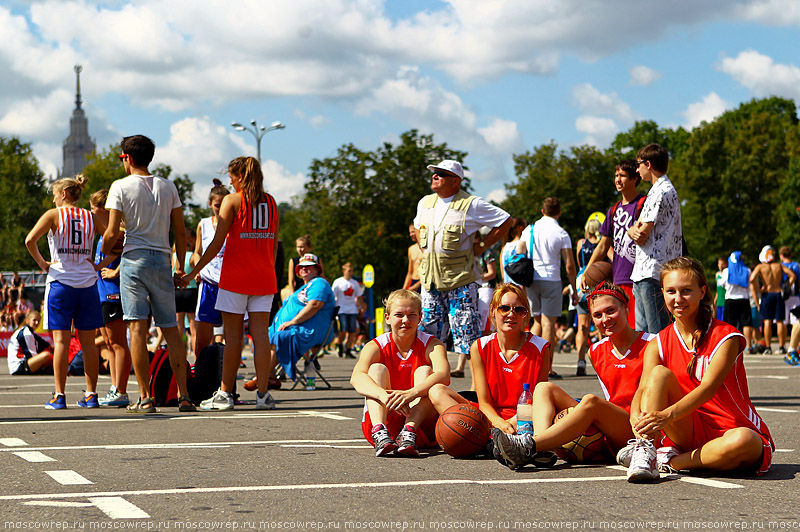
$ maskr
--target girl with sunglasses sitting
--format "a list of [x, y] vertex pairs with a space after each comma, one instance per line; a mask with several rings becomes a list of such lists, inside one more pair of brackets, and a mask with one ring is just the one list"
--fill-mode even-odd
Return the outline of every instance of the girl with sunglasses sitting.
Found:
[[516, 434], [516, 416], [517, 402], [522, 391], [524, 383], [529, 383], [532, 390], [541, 382], [547, 381], [550, 364], [551, 350], [550, 344], [542, 338], [534, 335], [526, 330], [530, 315], [528, 299], [524, 288], [517, 285], [504, 283], [497, 286], [492, 298], [489, 315], [496, 328], [496, 332], [478, 339], [472, 345], [470, 351], [470, 362], [475, 392], [457, 392], [442, 384], [437, 384], [431, 388], [428, 395], [435, 408], [440, 414], [452, 406], [461, 403], [475, 403], [487, 418], [492, 427], [503, 433]]
[[[604, 434], [608, 445], [614, 452], [627, 449], [626, 445], [634, 436], [629, 420], [631, 403], [639, 385], [645, 349], [654, 336], [632, 329], [628, 322], [628, 298], [621, 288], [609, 283], [603, 283], [587, 296], [590, 315], [604, 339], [592, 345], [589, 355], [606, 399], [588, 393], [577, 401], [560, 387], [548, 382], [541, 383], [534, 389], [533, 406], [534, 435], [519, 436], [492, 430], [497, 459], [512, 469], [516, 469], [532, 461], [537, 452], [541, 453], [536, 463], [543, 463], [542, 454], [578, 438], [592, 425]], [[571, 407], [575, 408], [558, 423], [553, 423], [555, 414]]]

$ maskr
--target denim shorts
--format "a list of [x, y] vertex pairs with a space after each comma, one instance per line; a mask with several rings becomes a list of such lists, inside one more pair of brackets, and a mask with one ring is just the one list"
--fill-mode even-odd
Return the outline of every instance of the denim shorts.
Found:
[[355, 333], [357, 330], [357, 322], [358, 314], [338, 314], [338, 319], [341, 332]]
[[151, 309], [156, 326], [166, 328], [177, 327], [174, 282], [171, 270], [171, 255], [167, 252], [144, 249], [136, 249], [123, 254], [121, 261], [120, 290], [123, 313], [123, 319], [127, 321], [148, 319]]

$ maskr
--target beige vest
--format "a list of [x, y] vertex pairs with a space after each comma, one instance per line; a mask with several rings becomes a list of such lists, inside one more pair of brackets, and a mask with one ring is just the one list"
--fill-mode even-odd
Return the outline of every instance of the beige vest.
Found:
[[472, 235], [467, 235], [465, 226], [467, 210], [475, 197], [460, 190], [452, 200], [444, 217], [438, 226], [434, 226], [434, 213], [438, 195], [434, 193], [425, 197], [419, 213], [420, 227], [419, 243], [424, 253], [419, 270], [421, 284], [429, 291], [434, 287], [440, 290], [452, 290], [476, 281], [473, 266], [473, 246]]

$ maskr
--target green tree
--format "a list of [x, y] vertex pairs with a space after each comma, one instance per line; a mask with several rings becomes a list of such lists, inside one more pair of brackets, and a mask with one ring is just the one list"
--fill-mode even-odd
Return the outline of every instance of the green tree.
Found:
[[[36, 269], [37, 267], [24, 245], [25, 236], [44, 212], [53, 205], [47, 189], [44, 176], [32, 152], [31, 145], [13, 137], [9, 139], [0, 138], [0, 195], [3, 199], [0, 203], [0, 240], [5, 243], [0, 250], [0, 268], [12, 270]], [[42, 251], [47, 245], [43, 240], [40, 244]]]
[[793, 252], [793, 260], [797, 260], [800, 255], [800, 156], [793, 156], [790, 161], [787, 174], [779, 192], [781, 202], [778, 209], [777, 218], [779, 238], [777, 244], [789, 246]]
[[[357, 272], [366, 264], [372, 264], [376, 272], [376, 296], [380, 298], [401, 285], [407, 268], [406, 249], [411, 243], [408, 236], [408, 225], [413, 221], [418, 201], [430, 191], [430, 173], [425, 166], [446, 159], [464, 160], [468, 154], [450, 149], [446, 144], [435, 144], [432, 135], [419, 135], [415, 129], [402, 134], [399, 145], [385, 143], [373, 151], [364, 151], [351, 144], [341, 146], [334, 157], [312, 161], [304, 196], [293, 205], [281, 204], [280, 234], [286, 248], [287, 259], [294, 255], [294, 243], [296, 238], [307, 233], [312, 236], [313, 252], [321, 256], [327, 278], [332, 279], [340, 275], [340, 264], [350, 261]], [[464, 187], [469, 188], [469, 181], [465, 179]]]
[[[690, 254], [711, 268], [718, 255], [727, 256], [732, 250], [741, 250], [748, 264], [756, 261], [762, 245], [777, 243], [779, 220], [776, 213], [781, 202], [781, 191], [788, 172], [790, 156], [797, 153], [798, 122], [794, 102], [779, 97], [745, 102], [737, 109], [727, 112], [712, 122], [703, 124], [692, 131], [686, 143], [686, 149], [670, 172], [682, 203], [682, 223]], [[796, 196], [796, 189], [785, 191], [788, 197]]]
[[554, 196], [560, 199], [562, 213], [558, 223], [575, 239], [583, 237], [585, 223], [590, 214], [596, 211], [605, 212], [617, 198], [613, 180], [615, 159], [592, 146], [577, 146], [565, 151], [559, 151], [553, 142], [537, 147], [534, 151], [514, 156], [517, 181], [506, 186], [508, 196], [501, 206], [513, 216], [522, 217], [531, 224], [541, 216], [541, 208], [544, 198]]

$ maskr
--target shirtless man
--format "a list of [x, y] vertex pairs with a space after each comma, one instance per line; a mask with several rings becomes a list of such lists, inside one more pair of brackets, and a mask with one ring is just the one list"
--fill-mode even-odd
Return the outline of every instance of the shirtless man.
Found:
[[763, 331], [766, 344], [765, 354], [771, 354], [772, 321], [776, 320], [778, 339], [781, 351], [785, 353], [786, 334], [784, 302], [781, 297], [781, 284], [783, 273], [787, 276], [792, 287], [796, 281], [796, 275], [787, 267], [783, 263], [775, 261], [775, 252], [771, 246], [765, 246], [762, 250], [760, 257], [761, 263], [754, 268], [748, 281], [758, 290], [758, 278], [761, 277], [761, 298], [760, 303], [756, 300], [763, 323]]
[[418, 243], [414, 229], [414, 225], [410, 223], [409, 232], [411, 238], [414, 243], [408, 248], [408, 271], [402, 287], [408, 290], [419, 292], [421, 284], [419, 276], [419, 266], [423, 256], [423, 252]]

